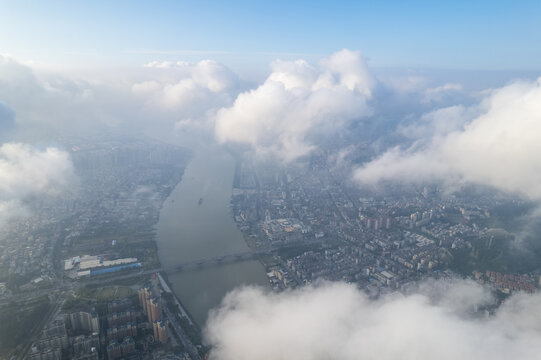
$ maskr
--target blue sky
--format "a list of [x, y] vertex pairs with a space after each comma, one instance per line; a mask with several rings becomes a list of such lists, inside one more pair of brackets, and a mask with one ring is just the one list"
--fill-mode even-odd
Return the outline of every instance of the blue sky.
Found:
[[360, 49], [373, 66], [404, 66], [463, 69], [536, 70], [541, 68], [541, 1], [387, 1], [383, 2], [367, 1], [228, 1], [46, 1], [0, 1], [0, 53], [9, 53], [21, 60], [32, 60], [39, 63], [67, 66], [104, 65], [135, 65], [153, 60], [167, 60], [212, 58], [234, 67], [252, 63], [266, 63], [275, 58], [317, 58], [343, 48]]

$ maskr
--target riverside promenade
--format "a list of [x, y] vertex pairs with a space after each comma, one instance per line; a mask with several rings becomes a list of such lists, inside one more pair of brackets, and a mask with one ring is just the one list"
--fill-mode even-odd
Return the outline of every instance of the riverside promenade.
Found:
[[157, 275], [163, 290], [168, 293], [172, 295], [175, 302], [178, 307], [180, 312], [183, 316], [187, 318], [191, 325], [196, 326], [195, 324], [189, 315], [180, 302], [175, 294], [170, 288], [165, 280], [162, 276], [158, 271]]

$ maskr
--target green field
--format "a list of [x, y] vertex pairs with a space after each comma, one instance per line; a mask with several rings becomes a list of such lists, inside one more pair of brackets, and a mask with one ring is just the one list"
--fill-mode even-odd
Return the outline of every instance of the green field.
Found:
[[98, 301], [109, 301], [115, 299], [119, 299], [127, 297], [133, 294], [133, 290], [129, 287], [123, 286], [107, 286], [102, 288], [97, 291], [96, 297]]

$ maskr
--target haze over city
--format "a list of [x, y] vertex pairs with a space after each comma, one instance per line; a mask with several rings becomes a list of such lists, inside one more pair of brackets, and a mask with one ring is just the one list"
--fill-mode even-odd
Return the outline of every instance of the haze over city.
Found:
[[0, 358], [41, 360], [82, 359], [504, 359], [538, 359], [541, 352], [541, 39], [541, 5], [540, 1], [368, 2], [361, 1], [259, 2], [178, 1], [0, 2]]

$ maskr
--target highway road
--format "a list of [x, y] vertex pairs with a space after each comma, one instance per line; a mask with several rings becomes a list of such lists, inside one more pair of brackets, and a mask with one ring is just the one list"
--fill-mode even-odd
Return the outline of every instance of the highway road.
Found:
[[175, 315], [171, 313], [167, 306], [163, 307], [165, 313], [173, 328], [181, 340], [184, 346], [186, 352], [188, 352], [192, 360], [201, 360], [197, 349], [189, 339], [184, 331], [179, 324]]
[[33, 343], [38, 340], [44, 327], [56, 317], [60, 311], [66, 299], [60, 297], [55, 298], [56, 302], [51, 308], [49, 312], [43, 318], [38, 325], [30, 333], [28, 337], [27, 336], [27, 341], [23, 348], [16, 357], [17, 360], [22, 360], [28, 358], [28, 353], [30, 350]]

